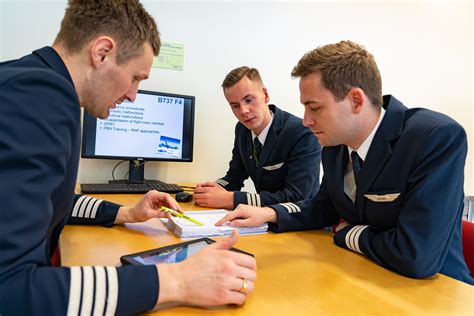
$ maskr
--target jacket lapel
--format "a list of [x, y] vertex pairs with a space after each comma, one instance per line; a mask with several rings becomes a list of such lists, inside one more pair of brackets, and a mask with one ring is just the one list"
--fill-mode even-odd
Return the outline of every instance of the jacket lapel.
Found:
[[340, 149], [336, 157], [335, 162], [334, 170], [335, 170], [334, 176], [336, 188], [335, 192], [342, 192], [342, 195], [345, 195], [344, 190], [344, 174], [347, 167], [348, 159], [348, 151], [347, 146], [340, 146]]
[[263, 146], [258, 165], [256, 177], [256, 186], [258, 186], [263, 171], [263, 167], [266, 163], [271, 154], [274, 147], [278, 140], [279, 134], [283, 126], [282, 111], [273, 105], [269, 105], [270, 110], [272, 110], [274, 117]]
[[[384, 107], [386, 111], [385, 115], [375, 135], [366, 157], [364, 164], [359, 177], [359, 182], [357, 186], [356, 201], [356, 205], [363, 205], [364, 195], [376, 178], [392, 154], [392, 141], [400, 136], [402, 131], [406, 107], [392, 96], [384, 96]], [[361, 207], [358, 212], [362, 212]]]
[[352, 205], [352, 200], [351, 202], [344, 192], [344, 175], [347, 168], [348, 160], [348, 151], [347, 146], [343, 145], [337, 145], [339, 146], [327, 147], [323, 148], [323, 154], [322, 159], [324, 170], [324, 177], [327, 177], [326, 186], [327, 184], [327, 190], [331, 192], [331, 195], [334, 195], [338, 201], [345, 201], [347, 197], [347, 199]]

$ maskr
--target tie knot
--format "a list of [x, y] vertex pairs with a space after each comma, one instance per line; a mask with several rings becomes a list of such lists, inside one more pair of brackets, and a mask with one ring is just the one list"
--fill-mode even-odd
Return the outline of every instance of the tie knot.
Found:
[[256, 138], [255, 136], [254, 141], [254, 146], [261, 151], [262, 147], [262, 145], [257, 136]]
[[361, 169], [363, 162], [361, 158], [358, 154], [357, 151], [352, 151], [351, 156], [352, 164], [355, 165], [359, 166]]

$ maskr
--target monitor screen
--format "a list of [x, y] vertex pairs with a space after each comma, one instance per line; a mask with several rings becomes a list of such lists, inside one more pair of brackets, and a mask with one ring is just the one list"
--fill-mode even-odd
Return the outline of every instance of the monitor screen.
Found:
[[82, 149], [81, 157], [86, 158], [164, 161], [182, 161], [191, 162], [193, 158], [193, 143], [195, 98], [190, 96], [148, 91], [138, 90], [135, 102], [125, 101], [112, 109], [108, 118], [103, 120], [93, 117], [84, 110]]

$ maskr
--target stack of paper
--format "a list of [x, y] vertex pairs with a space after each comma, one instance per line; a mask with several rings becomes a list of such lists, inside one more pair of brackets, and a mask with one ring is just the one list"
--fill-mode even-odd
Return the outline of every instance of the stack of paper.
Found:
[[268, 225], [266, 223], [260, 226], [244, 227], [232, 227], [228, 225], [228, 223], [221, 226], [215, 226], [215, 223], [225, 216], [229, 211], [221, 209], [222, 210], [198, 211], [185, 212], [184, 214], [204, 224], [204, 226], [198, 225], [183, 218], [171, 217], [167, 222], [167, 228], [177, 236], [183, 238], [195, 238], [217, 236], [231, 235], [234, 229], [237, 229], [241, 235], [258, 234], [266, 233], [268, 229]]

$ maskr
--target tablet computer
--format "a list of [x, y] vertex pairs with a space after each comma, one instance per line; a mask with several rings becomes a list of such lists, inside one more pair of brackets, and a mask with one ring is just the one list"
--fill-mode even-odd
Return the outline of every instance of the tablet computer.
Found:
[[[122, 256], [120, 259], [123, 264], [142, 265], [149, 265], [161, 263], [174, 263], [182, 261], [186, 259], [205, 247], [215, 242], [216, 241], [209, 238], [201, 238], [190, 241], [171, 245], [142, 252]], [[232, 247], [230, 250], [252, 256], [254, 255]]]

